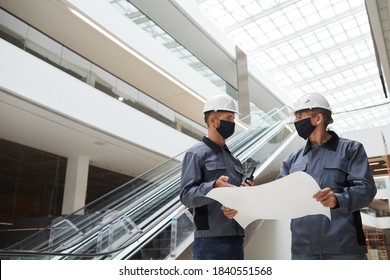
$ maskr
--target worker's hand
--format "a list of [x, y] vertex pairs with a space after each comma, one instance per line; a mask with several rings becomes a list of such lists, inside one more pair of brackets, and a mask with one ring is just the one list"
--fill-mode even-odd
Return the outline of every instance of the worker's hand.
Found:
[[337, 205], [337, 199], [333, 192], [331, 188], [328, 187], [321, 190], [315, 194], [314, 193], [313, 198], [320, 202], [324, 207], [335, 208]]
[[248, 179], [246, 181], [241, 183], [241, 186], [247, 187], [254, 186], [254, 182]]
[[233, 209], [227, 208], [229, 207], [222, 206], [221, 209], [226, 217], [229, 219], [233, 219], [237, 213], [237, 211]]
[[225, 176], [221, 176], [215, 181], [214, 186], [214, 188], [225, 187], [237, 187], [233, 185], [229, 183], [228, 184], [229, 177]]

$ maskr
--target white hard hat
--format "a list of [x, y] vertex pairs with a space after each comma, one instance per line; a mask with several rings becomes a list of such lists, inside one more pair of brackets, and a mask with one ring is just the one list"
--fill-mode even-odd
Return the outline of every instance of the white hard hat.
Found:
[[297, 100], [298, 101], [294, 103], [294, 113], [301, 110], [306, 110], [304, 109], [310, 110], [316, 108], [320, 108], [328, 110], [331, 112], [331, 108], [327, 100], [321, 95], [317, 93], [311, 93], [303, 96]]
[[236, 101], [231, 97], [227, 95], [217, 95], [212, 97], [207, 100], [204, 106], [203, 113], [209, 112], [212, 111], [216, 112], [217, 111], [226, 111], [236, 113], [238, 113]]

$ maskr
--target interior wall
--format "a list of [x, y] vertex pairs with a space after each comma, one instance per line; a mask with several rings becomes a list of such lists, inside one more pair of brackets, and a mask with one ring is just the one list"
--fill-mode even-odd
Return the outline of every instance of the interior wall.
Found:
[[385, 126], [377, 127], [366, 129], [348, 132], [342, 133], [338, 136], [354, 140], [361, 142], [364, 146], [367, 154], [369, 158], [372, 157], [382, 156], [386, 154], [385, 147], [385, 143], [388, 149], [387, 154], [389, 153], [390, 147], [390, 124]]

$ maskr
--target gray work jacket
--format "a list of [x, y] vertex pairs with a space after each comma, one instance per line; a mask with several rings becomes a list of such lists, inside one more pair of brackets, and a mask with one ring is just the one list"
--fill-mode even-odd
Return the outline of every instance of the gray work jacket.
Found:
[[[331, 220], [322, 215], [311, 215], [296, 219], [292, 219], [290, 227], [292, 234], [292, 253], [299, 254], [350, 254], [367, 252], [360, 214], [360, 209], [369, 205], [377, 191], [373, 177], [363, 145], [359, 142], [341, 138], [334, 132], [328, 131], [332, 136], [330, 140], [319, 146], [312, 146], [308, 139], [306, 146], [291, 154], [284, 161], [280, 171], [279, 178], [298, 171], [304, 171], [311, 175], [321, 188], [330, 187], [335, 194], [338, 202], [337, 208], [331, 209]], [[294, 187], [299, 188], [299, 184]]]
[[180, 199], [183, 205], [194, 209], [195, 237], [241, 236], [245, 234], [244, 229], [233, 219], [229, 219], [225, 217], [221, 209], [221, 204], [214, 200], [205, 196], [213, 187], [216, 180], [223, 175], [229, 177], [229, 183], [237, 186], [241, 185], [243, 174], [242, 166], [239, 160], [231, 154], [227, 147], [221, 148], [205, 136], [201, 141], [188, 150], [185, 155], [182, 164]]

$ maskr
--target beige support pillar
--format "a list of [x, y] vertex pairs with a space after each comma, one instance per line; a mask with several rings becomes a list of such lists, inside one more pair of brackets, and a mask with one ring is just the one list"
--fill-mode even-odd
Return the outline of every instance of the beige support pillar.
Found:
[[89, 165], [89, 158], [81, 156], [75, 157], [68, 158], [66, 174], [62, 210], [63, 215], [69, 214], [81, 208], [85, 205], [87, 186], [88, 175]]
[[249, 124], [251, 123], [250, 114], [250, 107], [249, 84], [249, 74], [246, 54], [236, 45], [236, 58], [237, 76], [238, 98], [238, 102], [240, 115], [240, 119], [243, 119], [245, 123]]

